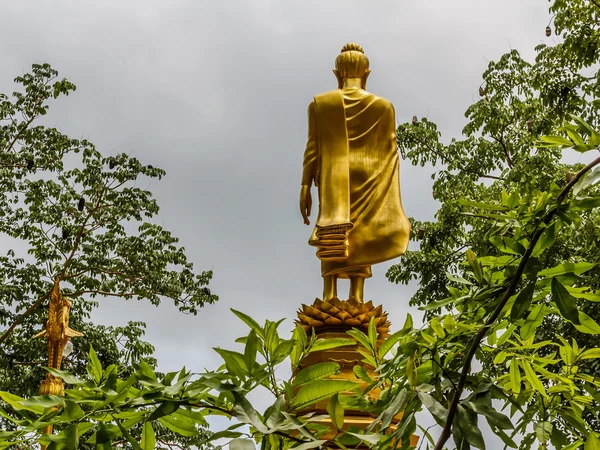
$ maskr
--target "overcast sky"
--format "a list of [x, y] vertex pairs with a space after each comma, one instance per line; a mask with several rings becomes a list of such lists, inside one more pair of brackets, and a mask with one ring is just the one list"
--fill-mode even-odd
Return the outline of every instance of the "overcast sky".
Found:
[[[320, 265], [307, 241], [311, 230], [303, 224], [297, 205], [307, 126], [306, 108], [314, 95], [337, 87], [331, 69], [341, 47], [348, 42], [360, 42], [372, 63], [368, 89], [395, 104], [398, 122], [406, 122], [414, 115], [436, 121], [446, 140], [461, 133], [466, 108], [475, 100], [487, 62], [514, 48], [531, 57], [535, 44], [553, 41], [543, 34], [549, 19], [547, 0], [282, 0], [58, 1], [0, 1], [0, 92], [12, 93], [14, 77], [29, 70], [32, 63], [48, 62], [79, 87], [75, 93], [52, 103], [47, 121], [72, 137], [87, 137], [104, 153], [126, 152], [167, 171], [166, 177], [149, 185], [162, 207], [158, 222], [178, 235], [198, 269], [214, 269], [212, 289], [221, 299], [195, 317], [182, 316], [172, 305], [166, 304], [157, 309], [143, 303], [105, 300], [95, 316], [96, 321], [116, 326], [137, 319], [148, 323], [147, 339], [156, 346], [160, 370], [216, 368], [220, 359], [210, 348], [217, 346], [233, 348], [235, 338], [247, 334], [245, 326], [228, 311], [232, 307], [250, 314], [259, 321], [288, 317], [281, 330], [291, 330], [296, 308], [321, 295]], [[401, 167], [402, 200], [407, 214], [419, 220], [432, 219], [437, 207], [431, 196], [431, 168], [414, 167], [405, 161]], [[374, 267], [374, 276], [366, 282], [366, 298], [385, 305], [395, 329], [402, 326], [414, 288], [390, 284], [384, 276], [392, 262]]]

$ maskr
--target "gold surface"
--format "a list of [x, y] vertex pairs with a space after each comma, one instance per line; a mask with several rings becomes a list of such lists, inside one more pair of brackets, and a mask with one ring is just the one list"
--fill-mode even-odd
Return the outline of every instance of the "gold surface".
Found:
[[60, 280], [56, 278], [50, 297], [48, 319], [46, 325], [46, 329], [34, 336], [34, 338], [45, 336], [48, 342], [48, 367], [60, 369], [62, 360], [63, 349], [71, 338], [83, 336], [83, 334], [70, 328], [69, 325], [69, 315], [71, 303], [60, 291]]
[[362, 304], [353, 298], [347, 301], [342, 301], [334, 297], [334, 298], [326, 302], [316, 299], [313, 305], [309, 305], [303, 304], [301, 308], [297, 313], [298, 318], [295, 323], [302, 326], [307, 333], [311, 333], [313, 329], [318, 330], [320, 334], [326, 331], [340, 331], [344, 332], [353, 328], [359, 328], [367, 333], [371, 317], [374, 318], [376, 328], [380, 337], [385, 337], [389, 336], [389, 328], [390, 324], [387, 312], [384, 312], [381, 305], [375, 307], [371, 301]]
[[[43, 336], [48, 340], [48, 367], [58, 369], [60, 369], [62, 361], [64, 348], [71, 338], [83, 336], [83, 334], [70, 328], [69, 325], [69, 315], [71, 303], [60, 291], [60, 279], [57, 278], [50, 294], [49, 312], [45, 330], [44, 330], [33, 337], [35, 338]], [[61, 378], [47, 373], [45, 378], [41, 383], [39, 395], [64, 395], [64, 384]], [[52, 426], [50, 425], [43, 430], [47, 434], [52, 433]], [[41, 450], [45, 450], [46, 446], [41, 444]]]
[[308, 109], [308, 141], [304, 155], [300, 207], [304, 221], [308, 226], [312, 207], [311, 186], [313, 182], [318, 187], [319, 211], [309, 244], [316, 247], [324, 283], [323, 301], [327, 301], [337, 296], [337, 278], [349, 278], [351, 282], [349, 298], [364, 302], [364, 279], [371, 276], [371, 265], [389, 260], [404, 254], [408, 244], [410, 225], [401, 205], [399, 178], [399, 160], [396, 143], [394, 106], [387, 100], [366, 91], [366, 82], [370, 72], [368, 59], [358, 44], [347, 44], [337, 58], [334, 72], [338, 80], [338, 89], [315, 96]]

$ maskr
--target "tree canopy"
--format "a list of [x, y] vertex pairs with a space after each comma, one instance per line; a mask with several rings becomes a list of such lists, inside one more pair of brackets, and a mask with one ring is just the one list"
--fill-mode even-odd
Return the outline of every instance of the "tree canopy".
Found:
[[42, 340], [30, 340], [45, 324], [48, 298], [54, 281], [58, 278], [63, 294], [72, 301], [71, 326], [85, 334], [72, 342], [76, 351], [66, 360], [66, 368], [76, 374], [85, 372], [85, 361], [90, 344], [95, 347], [103, 364], [116, 364], [124, 371], [133, 370], [143, 356], [153, 365], [153, 346], [142, 339], [145, 323], [131, 320], [126, 326], [102, 326], [92, 323], [90, 315], [99, 298], [108, 296], [144, 300], [156, 305], [168, 298], [184, 314], [197, 314], [200, 308], [217, 300], [207, 286], [212, 276], [210, 271], [197, 272], [175, 236], [154, 221], [160, 208], [149, 190], [140, 187], [142, 178], [160, 179], [166, 172], [159, 168], [143, 164], [136, 158], [124, 153], [105, 156], [86, 139], [72, 139], [55, 128], [45, 126], [42, 119], [48, 112], [51, 99], [74, 92], [75, 85], [63, 78], [48, 64], [35, 64], [31, 71], [14, 79], [19, 87], [11, 96], [0, 94], [0, 231], [2, 238], [0, 265], [0, 389], [23, 395], [35, 395], [44, 372], [46, 349]]

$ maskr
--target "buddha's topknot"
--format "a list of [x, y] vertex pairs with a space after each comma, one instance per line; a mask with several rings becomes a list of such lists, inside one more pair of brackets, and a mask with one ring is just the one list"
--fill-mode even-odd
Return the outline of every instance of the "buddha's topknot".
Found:
[[343, 78], [362, 78], [369, 70], [369, 61], [363, 50], [362, 46], [355, 43], [347, 43], [342, 49], [335, 62], [335, 67], [339, 76]]
[[354, 43], [349, 43], [345, 45], [344, 46], [340, 53], [343, 53], [351, 51], [356, 51], [364, 54], [364, 50], [363, 47], [358, 44]]

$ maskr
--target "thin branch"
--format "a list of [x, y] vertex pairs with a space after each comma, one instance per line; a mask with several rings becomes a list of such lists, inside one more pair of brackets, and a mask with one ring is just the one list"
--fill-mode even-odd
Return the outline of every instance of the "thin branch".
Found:
[[30, 119], [26, 122], [24, 127], [16, 133], [13, 139], [9, 144], [6, 150], [8, 152], [12, 150], [14, 145], [21, 136], [23, 132], [25, 132], [27, 129], [36, 118], [38, 116], [32, 115]]
[[[487, 319], [485, 324], [477, 333], [472, 340], [464, 361], [458, 385], [449, 408], [444, 428], [435, 447], [435, 450], [442, 450], [450, 437], [453, 423], [455, 417], [468, 375], [470, 374], [471, 365], [472, 361], [481, 342], [487, 333], [490, 326], [496, 322], [509, 299], [514, 293], [520, 281], [526, 266], [536, 244], [544, 232], [545, 228], [540, 228], [534, 235], [529, 246], [523, 256], [516, 272], [511, 282], [491, 316]], [[556, 201], [557, 207], [561, 204], [578, 180], [590, 170], [600, 163], [600, 156], [590, 163], [576, 174], [559, 195]], [[546, 225], [550, 223], [558, 208], [554, 209], [547, 213], [543, 221]]]
[[[81, 291], [77, 291], [68, 295], [71, 297], [79, 296], [85, 294], [94, 294], [106, 296], [123, 297], [132, 297], [137, 294], [130, 292], [115, 292], [117, 293], [107, 291], [97, 290], [85, 290]], [[158, 294], [160, 293], [154, 292], [152, 294]]]
[[45, 295], [41, 297], [33, 304], [10, 325], [8, 329], [6, 329], [0, 338], [0, 344], [3, 344], [18, 325], [19, 325], [39, 307], [45, 299], [46, 300], [50, 295], [50, 290]]
[[503, 149], [506, 158], [507, 163], [510, 169], [514, 167], [513, 162], [511, 158], [505, 143], [502, 137], [500, 138], [496, 138], [495, 136], [491, 135], [492, 138], [500, 144]]

